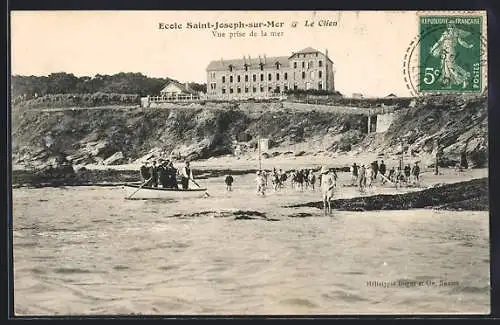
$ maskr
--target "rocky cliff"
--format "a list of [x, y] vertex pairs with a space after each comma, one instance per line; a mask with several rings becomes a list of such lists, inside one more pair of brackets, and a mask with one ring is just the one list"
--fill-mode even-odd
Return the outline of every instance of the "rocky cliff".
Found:
[[291, 144], [305, 142], [313, 138], [330, 139], [325, 148], [330, 151], [366, 151], [389, 154], [398, 154], [402, 138], [408, 146], [409, 153], [418, 156], [431, 155], [434, 149], [434, 139], [438, 139], [444, 155], [449, 156], [451, 160], [457, 159], [464, 150], [477, 166], [486, 164], [487, 158], [487, 98], [472, 98], [434, 96], [419, 99], [410, 107], [404, 107], [398, 110], [394, 122], [384, 134], [367, 134], [367, 118], [360, 115], [351, 115], [334, 111], [292, 111], [281, 107], [279, 103], [222, 103], [195, 107], [157, 108], [90, 109], [55, 111], [36, 111], [20, 104], [12, 107], [12, 143], [13, 163], [31, 165], [45, 162], [53, 152], [61, 152], [74, 164], [121, 164], [141, 159], [148, 155], [166, 154], [176, 158], [198, 159], [233, 153], [235, 140], [246, 141], [249, 146], [255, 145], [255, 140], [259, 135], [271, 139], [271, 145], [277, 148], [285, 148]]

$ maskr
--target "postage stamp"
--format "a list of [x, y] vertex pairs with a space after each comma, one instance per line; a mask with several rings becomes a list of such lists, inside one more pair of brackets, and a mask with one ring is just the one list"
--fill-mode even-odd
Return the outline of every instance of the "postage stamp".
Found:
[[473, 92], [481, 92], [482, 73], [481, 54], [482, 16], [421, 16], [419, 21], [420, 49], [420, 80], [419, 87], [421, 92], [446, 91]]
[[14, 316], [109, 315], [241, 315], [488, 314], [491, 310], [488, 147], [487, 46], [486, 12], [348, 11], [11, 11], [11, 74], [10, 83], [12, 207], [10, 225]]

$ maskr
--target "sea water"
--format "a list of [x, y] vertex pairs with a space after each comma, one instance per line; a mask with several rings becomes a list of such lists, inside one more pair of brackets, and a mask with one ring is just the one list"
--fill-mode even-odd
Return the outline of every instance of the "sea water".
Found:
[[[13, 189], [14, 304], [16, 315], [183, 314], [313, 314], [485, 313], [490, 312], [489, 241], [489, 212], [454, 212], [425, 209], [402, 211], [346, 212], [335, 211], [329, 217], [316, 208], [283, 208], [288, 204], [320, 200], [319, 191], [284, 189], [278, 192], [269, 190], [264, 197], [255, 194], [254, 175], [236, 176], [232, 192], [226, 192], [222, 177], [199, 181], [200, 185], [208, 187], [209, 196], [178, 201], [164, 200], [125, 200], [122, 187], [69, 187], [63, 188]], [[337, 198], [359, 195], [354, 188], [338, 188]]]

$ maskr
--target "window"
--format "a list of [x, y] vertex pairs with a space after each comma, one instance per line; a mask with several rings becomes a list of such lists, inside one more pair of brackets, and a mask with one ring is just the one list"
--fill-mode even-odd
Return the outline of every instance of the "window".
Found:
[[253, 87], [253, 93], [257, 92], [256, 91], [256, 87]]
[[237, 89], [237, 93], [241, 93], [241, 89], [239, 86]]
[[260, 77], [260, 81], [264, 81], [264, 74], [261, 74]]
[[256, 76], [257, 75], [253, 74], [253, 82], [256, 82]]
[[311, 71], [310, 74], [310, 78], [313, 79], [314, 79], [315, 76], [314, 71]]
[[240, 82], [241, 80], [241, 78], [239, 74], [237, 77], [237, 82]]
[[309, 67], [307, 68], [313, 68], [313, 61], [310, 61], [309, 63]]
[[276, 73], [276, 79], [278, 82], [280, 77], [279, 73]]
[[281, 91], [280, 86], [277, 86], [275, 90], [276, 93], [280, 93]]
[[285, 72], [284, 75], [284, 80], [287, 80], [288, 79], [287, 74], [287, 72]]
[[322, 81], [318, 82], [318, 89], [321, 90], [322, 90], [322, 82], [320, 82]]
[[305, 79], [306, 74], [304, 73], [306, 72], [302, 72], [302, 79]]
[[263, 71], [264, 64], [262, 63], [260, 63], [260, 70]]
[[233, 81], [233, 76], [230, 76], [230, 83], [234, 82]]
[[278, 71], [280, 67], [280, 63], [278, 62], [276, 62], [276, 68]]
[[245, 74], [245, 82], [248, 82], [248, 78], [249, 79], [247, 74], [246, 76]]
[[322, 68], [322, 60], [319, 60], [318, 64], [320, 68], [321, 66]]
[[229, 65], [229, 71], [232, 72], [233, 70], [233, 66], [231, 65]]
[[321, 78], [322, 78], [322, 71], [319, 71], [318, 73], [318, 77]]
[[294, 62], [293, 66], [295, 70], [297, 67], [297, 62]]
[[245, 87], [245, 93], [248, 93], [248, 87]]
[[226, 76], [222, 76], [222, 83], [225, 83], [226, 78], [224, 77]]
[[316, 53], [315, 56], [318, 57], [318, 53]]
[[260, 88], [260, 92], [264, 92], [264, 87], [261, 86]]
[[284, 87], [285, 92], [286, 91], [288, 91], [288, 87], [286, 84]]
[[268, 80], [271, 81], [272, 79], [272, 75], [270, 72], [268, 75]]
[[294, 90], [297, 90], [298, 88], [298, 86], [296, 85], [294, 85]]
[[246, 64], [244, 65], [245, 71], [248, 71], [248, 64]]
[[225, 94], [226, 93], [226, 89], [224, 88], [222, 88], [222, 94]]
[[213, 90], [217, 89], [216, 88], [216, 84], [217, 83], [213, 82], [210, 84], [210, 88]]
[[302, 68], [305, 68], [305, 63], [306, 62], [302, 61]]
[[230, 92], [232, 95], [233, 92], [233, 88], [230, 88]]
[[268, 92], [272, 92], [272, 87], [268, 87]]

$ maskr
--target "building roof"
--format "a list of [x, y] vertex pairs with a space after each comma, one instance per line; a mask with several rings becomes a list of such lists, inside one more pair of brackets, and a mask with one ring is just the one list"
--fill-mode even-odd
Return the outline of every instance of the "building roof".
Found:
[[271, 68], [275, 67], [276, 62], [279, 62], [282, 67], [289, 67], [289, 62], [287, 56], [272, 57], [267, 57], [262, 56], [255, 58], [244, 57], [246, 58], [226, 60], [224, 59], [212, 61], [208, 64], [207, 70], [212, 71], [218, 71], [229, 70], [229, 66], [232, 65], [234, 70], [240, 70], [244, 69], [244, 65], [247, 64], [249, 65], [249, 69], [255, 69], [260, 68], [260, 63], [265, 63], [263, 68]]
[[197, 92], [193, 90], [188, 87], [185, 86], [187, 85], [182, 83], [172, 80], [168, 82], [164, 85], [164, 86], [160, 92], [162, 92], [168, 86], [172, 84], [178, 87], [181, 91], [186, 93], [197, 94]]
[[[316, 53], [320, 53], [326, 56], [326, 54], [318, 50], [311, 47], [307, 47], [297, 52], [293, 52], [291, 56], [288, 58], [292, 58], [295, 54], [303, 54]], [[331, 62], [333, 63], [333, 61], [328, 57], [327, 59]]]

